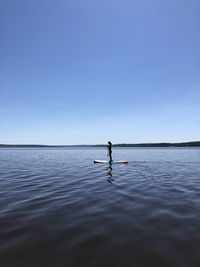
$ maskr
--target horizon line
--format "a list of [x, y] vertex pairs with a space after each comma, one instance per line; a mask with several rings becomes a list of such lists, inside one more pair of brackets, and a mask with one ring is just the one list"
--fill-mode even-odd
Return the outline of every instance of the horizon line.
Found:
[[[31, 144], [23, 143], [19, 144], [19, 143], [17, 144], [0, 144], [0, 146], [38, 146], [55, 147], [62, 147], [69, 146], [67, 147], [78, 146], [106, 146], [107, 144], [108, 143], [102, 144], [62, 144], [58, 145], [54, 144]], [[191, 141], [169, 142], [154, 142], [130, 143], [112, 143], [113, 146], [120, 146], [137, 145], [135, 146], [144, 145], [154, 145], [158, 144], [159, 145], [164, 144], [168, 145], [185, 144], [200, 143], [200, 141], [196, 140], [195, 141]]]

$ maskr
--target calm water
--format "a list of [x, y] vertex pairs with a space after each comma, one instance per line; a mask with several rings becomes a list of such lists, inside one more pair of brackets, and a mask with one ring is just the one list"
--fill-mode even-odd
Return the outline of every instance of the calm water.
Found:
[[119, 148], [113, 149], [113, 158], [129, 160], [129, 165], [114, 165], [110, 169], [108, 165], [93, 164], [93, 159], [105, 159], [106, 153], [105, 149], [100, 148], [96, 149], [90, 148], [84, 149], [69, 148], [65, 149], [0, 149], [0, 267], [7, 267], [64, 267], [94, 267], [98, 266], [129, 267], [158, 267], [200, 267], [200, 148], [169, 148], [123, 149]]

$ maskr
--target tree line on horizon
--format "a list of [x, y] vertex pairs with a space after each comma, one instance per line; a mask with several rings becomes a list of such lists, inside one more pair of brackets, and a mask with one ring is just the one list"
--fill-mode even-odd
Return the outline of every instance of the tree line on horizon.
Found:
[[[200, 141], [193, 141], [191, 142], [170, 143], [165, 143], [167, 142], [159, 143], [141, 143], [135, 144], [129, 143], [113, 144], [113, 147], [199, 147], [200, 145]], [[107, 146], [105, 144], [93, 145], [42, 145], [24, 144], [0, 144], [0, 147], [103, 147]]]

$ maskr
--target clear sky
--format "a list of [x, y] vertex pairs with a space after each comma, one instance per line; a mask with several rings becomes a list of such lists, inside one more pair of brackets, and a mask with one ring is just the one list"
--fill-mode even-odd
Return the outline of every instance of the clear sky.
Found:
[[172, 142], [200, 140], [200, 0], [62, 0], [0, 0], [0, 143], [25, 144], [87, 144], [104, 143], [110, 140], [114, 143], [164, 142]]

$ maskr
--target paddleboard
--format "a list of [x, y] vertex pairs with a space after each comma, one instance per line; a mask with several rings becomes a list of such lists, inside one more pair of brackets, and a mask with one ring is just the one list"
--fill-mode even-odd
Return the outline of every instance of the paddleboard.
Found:
[[[126, 164], [129, 162], [124, 160], [120, 160], [116, 161], [114, 159], [111, 163], [112, 164], [119, 164], [121, 163], [124, 164], [122, 163]], [[105, 160], [94, 160], [94, 163], [110, 163], [109, 161]]]

